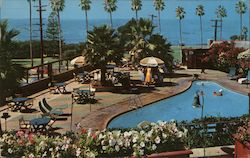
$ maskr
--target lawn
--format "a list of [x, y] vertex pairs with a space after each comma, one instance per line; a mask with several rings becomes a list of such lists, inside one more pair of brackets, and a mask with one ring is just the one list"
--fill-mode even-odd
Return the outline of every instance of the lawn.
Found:
[[178, 61], [181, 62], [182, 60], [182, 56], [180, 51], [180, 47], [178, 46], [171, 46], [172, 51], [173, 49], [173, 54], [172, 54], [174, 58], [174, 61]]
[[[31, 67], [31, 60], [29, 59], [12, 59], [12, 62], [16, 64], [20, 64], [24, 66], [25, 67]], [[44, 59], [44, 63], [52, 62], [58, 60], [57, 58], [47, 57], [45, 58]], [[34, 63], [34, 66], [40, 65], [41, 63], [41, 59], [39, 58], [35, 58], [33, 59]]]

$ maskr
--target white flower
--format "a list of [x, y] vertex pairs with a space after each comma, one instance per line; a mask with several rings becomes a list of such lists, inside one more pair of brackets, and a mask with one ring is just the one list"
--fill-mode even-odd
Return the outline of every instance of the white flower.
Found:
[[104, 150], [104, 152], [107, 148], [107, 146], [102, 146], [102, 150]]
[[120, 139], [118, 139], [117, 142], [118, 145], [121, 146], [123, 145], [123, 141]]
[[116, 142], [114, 139], [110, 139], [109, 141], [109, 145], [112, 146], [113, 146], [117, 143]]
[[12, 154], [11, 153], [14, 151], [10, 148], [8, 148], [8, 153]]
[[144, 150], [140, 149], [142, 150], [139, 150], [139, 154], [141, 155], [144, 155]]
[[28, 158], [34, 158], [35, 157], [33, 153], [29, 154]]
[[115, 149], [118, 153], [119, 152], [120, 148], [117, 144], [115, 147]]
[[47, 152], [45, 151], [42, 156], [42, 157], [46, 157], [47, 156]]
[[53, 148], [50, 148], [49, 151], [53, 151]]
[[145, 147], [145, 143], [143, 142], [141, 142], [140, 145], [141, 147]]
[[161, 142], [160, 137], [158, 135], [155, 139], [155, 143], [158, 144]]
[[164, 139], [167, 138], [167, 134], [163, 133], [162, 132], [162, 136]]
[[79, 148], [77, 148], [76, 152], [76, 156], [79, 157], [81, 153], [81, 149]]
[[157, 147], [154, 143], [152, 146], [152, 150], [156, 150]]

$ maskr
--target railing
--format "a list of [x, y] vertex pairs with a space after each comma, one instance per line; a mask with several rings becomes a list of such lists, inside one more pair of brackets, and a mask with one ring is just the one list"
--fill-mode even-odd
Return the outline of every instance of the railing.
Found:
[[42, 65], [32, 66], [34, 67], [25, 68], [26, 74], [25, 81], [21, 84], [24, 85], [25, 85], [41, 79], [48, 78], [53, 78], [53, 76], [58, 75], [58, 74], [66, 72], [66, 71], [74, 69], [74, 66], [72, 65], [70, 65], [70, 60], [68, 59], [63, 59], [65, 60], [60, 60], [52, 62], [49, 62]]

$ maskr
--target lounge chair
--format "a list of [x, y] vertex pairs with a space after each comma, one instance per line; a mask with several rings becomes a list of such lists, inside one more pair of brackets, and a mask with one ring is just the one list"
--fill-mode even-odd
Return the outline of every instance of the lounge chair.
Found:
[[45, 98], [43, 98], [42, 101], [43, 104], [46, 109], [51, 112], [52, 111], [63, 111], [61, 110], [66, 108], [52, 108], [47, 102]]
[[227, 76], [231, 79], [233, 79], [236, 75], [236, 68], [234, 67], [230, 67], [229, 70], [229, 72]]

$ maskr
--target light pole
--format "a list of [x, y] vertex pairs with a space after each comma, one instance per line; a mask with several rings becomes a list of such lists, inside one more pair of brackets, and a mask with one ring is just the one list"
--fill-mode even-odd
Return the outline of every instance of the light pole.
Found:
[[[205, 158], [205, 131], [204, 116], [204, 93], [201, 89], [200, 91], [197, 91], [195, 95], [193, 103], [193, 107], [196, 108], [197, 106], [197, 108], [201, 107], [201, 118], [203, 129], [202, 133], [203, 145], [203, 153]], [[203, 102], [201, 104], [200, 102], [200, 95], [202, 99], [201, 101]]]

